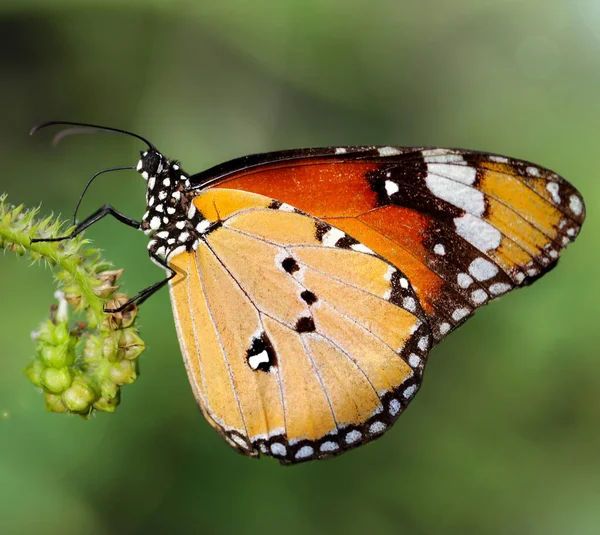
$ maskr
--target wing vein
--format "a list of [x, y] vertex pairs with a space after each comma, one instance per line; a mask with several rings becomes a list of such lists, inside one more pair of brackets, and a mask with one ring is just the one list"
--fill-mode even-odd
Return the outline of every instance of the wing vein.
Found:
[[231, 386], [237, 406], [239, 412], [244, 426], [245, 436], [249, 439], [246, 421], [241, 407], [241, 403], [235, 385], [231, 368], [224, 345], [217, 327], [216, 322], [212, 313], [208, 299], [203, 278], [198, 263], [197, 254], [194, 255], [196, 270], [199, 279], [200, 287], [203, 293], [204, 298], [207, 305], [207, 310], [214, 330], [217, 336], [218, 341], [222, 351], [224, 362], [226, 366]]

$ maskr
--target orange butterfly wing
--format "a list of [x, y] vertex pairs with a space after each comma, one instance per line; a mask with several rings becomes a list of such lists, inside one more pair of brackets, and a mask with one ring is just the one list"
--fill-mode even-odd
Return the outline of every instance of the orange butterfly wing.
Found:
[[288, 464], [337, 454], [374, 439], [389, 429], [419, 388], [431, 338], [428, 322], [405, 275], [355, 240], [322, 221], [277, 203], [273, 199], [237, 190], [213, 189], [202, 191], [193, 201], [204, 227], [212, 226], [192, 250], [175, 254], [168, 261], [178, 274], [169, 284], [178, 335], [191, 385], [206, 419], [237, 450], [250, 456], [266, 453]]
[[530, 163], [490, 154], [459, 150], [383, 147], [348, 147], [335, 149], [310, 149], [251, 156], [232, 161], [194, 176], [189, 180], [197, 187], [237, 189], [260, 194], [290, 205], [332, 224], [380, 255], [407, 275], [431, 324], [437, 342], [468, 318], [476, 308], [516, 287], [529, 284], [554, 266], [562, 249], [577, 236], [585, 216], [584, 200], [574, 187], [555, 173]]

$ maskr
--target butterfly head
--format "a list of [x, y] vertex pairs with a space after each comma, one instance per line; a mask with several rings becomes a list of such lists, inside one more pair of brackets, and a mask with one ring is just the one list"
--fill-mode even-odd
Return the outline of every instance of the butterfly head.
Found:
[[138, 162], [136, 169], [142, 176], [146, 180], [153, 176], [155, 177], [160, 174], [165, 168], [165, 157], [154, 148], [140, 152], [140, 159]]

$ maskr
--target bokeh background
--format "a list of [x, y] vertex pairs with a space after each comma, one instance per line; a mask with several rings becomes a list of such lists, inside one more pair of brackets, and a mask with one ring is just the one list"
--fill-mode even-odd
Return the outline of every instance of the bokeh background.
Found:
[[[13, 203], [42, 204], [42, 211], [70, 214], [86, 178], [102, 167], [136, 163], [140, 144], [118, 136], [83, 136], [68, 139], [53, 150], [49, 132], [29, 138], [28, 128], [39, 120], [64, 119], [95, 122], [139, 131], [193, 172], [243, 154], [297, 147], [352, 144], [438, 145], [493, 151], [541, 163], [571, 180], [587, 198], [588, 219], [577, 242], [568, 250], [557, 269], [532, 286], [488, 306], [434, 350], [421, 392], [393, 430], [381, 440], [333, 460], [285, 468], [270, 459], [248, 460], [234, 453], [202, 419], [188, 385], [178, 347], [166, 290], [143, 305], [140, 322], [148, 349], [141, 358], [142, 375], [136, 384], [126, 388], [118, 412], [87, 420], [44, 412], [43, 399], [21, 373], [34, 351], [29, 334], [46, 315], [54, 289], [50, 271], [7, 254], [0, 258], [0, 533], [78, 535], [172, 533], [284, 533], [497, 534], [594, 535], [600, 532], [600, 411], [599, 290], [600, 174], [598, 160], [600, 109], [600, 1], [460, 1], [234, 0], [212, 1], [2, 0], [0, 4], [0, 187]], [[117, 266], [125, 267], [124, 289], [132, 294], [163, 275], [145, 256], [145, 238], [111, 220], [102, 222], [87, 233]], [[105, 175], [92, 188], [82, 207], [85, 215], [106, 201], [137, 218], [144, 212], [144, 183], [134, 172]]]

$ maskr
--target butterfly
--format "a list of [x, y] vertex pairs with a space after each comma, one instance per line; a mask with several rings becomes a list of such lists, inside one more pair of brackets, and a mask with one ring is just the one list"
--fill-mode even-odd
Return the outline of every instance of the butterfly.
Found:
[[140, 135], [123, 130], [81, 123], [49, 122], [36, 126], [71, 125], [55, 139], [74, 133], [102, 131], [130, 135], [147, 144], [136, 166], [106, 169], [92, 177], [81, 194], [98, 174], [117, 169], [136, 169], [147, 183], [146, 210], [140, 222], [106, 205], [78, 224], [70, 235], [52, 239], [69, 239], [108, 215], [149, 235], [149, 257], [167, 272], [167, 277], [140, 292], [129, 301], [140, 303], [160, 288], [168, 284], [177, 333], [192, 390], [205, 419], [236, 450], [250, 457], [269, 455], [286, 464], [330, 457], [374, 440], [388, 431], [418, 391], [430, 350], [483, 305], [513, 289], [530, 284], [555, 266], [562, 250], [577, 237], [586, 213], [580, 192], [555, 172], [527, 162], [484, 152], [442, 148], [374, 146], [301, 149], [246, 156], [191, 175]]

